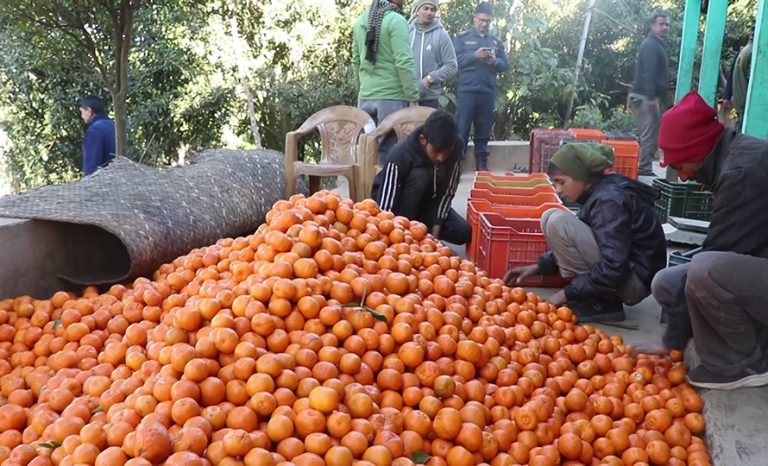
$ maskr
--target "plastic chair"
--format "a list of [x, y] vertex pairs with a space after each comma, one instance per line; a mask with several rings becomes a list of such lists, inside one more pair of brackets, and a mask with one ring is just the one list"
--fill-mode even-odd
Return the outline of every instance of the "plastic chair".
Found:
[[374, 177], [381, 168], [378, 164], [377, 155], [379, 141], [393, 130], [398, 142], [403, 140], [416, 128], [423, 125], [428, 116], [436, 110], [430, 107], [419, 106], [417, 107], [407, 107], [394, 112], [381, 121], [373, 133], [362, 135], [360, 147], [362, 154], [362, 182], [360, 188], [366, 196], [370, 196]]
[[[285, 141], [285, 162], [286, 198], [295, 193], [297, 176], [304, 174], [310, 177], [310, 193], [319, 190], [319, 176], [345, 176], [349, 182], [350, 197], [357, 202], [366, 196], [358, 190], [362, 172], [359, 160], [359, 140], [365, 126], [373, 121], [369, 114], [352, 106], [333, 106], [321, 110], [312, 115], [296, 130], [287, 133]], [[306, 163], [299, 160], [299, 143], [302, 138], [316, 131], [320, 134], [321, 144], [321, 157], [319, 163]]]

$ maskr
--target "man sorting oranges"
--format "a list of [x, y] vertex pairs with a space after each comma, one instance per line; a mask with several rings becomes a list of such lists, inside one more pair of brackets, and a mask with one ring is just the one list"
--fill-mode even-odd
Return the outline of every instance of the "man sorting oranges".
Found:
[[713, 192], [711, 221], [702, 252], [694, 256], [690, 263], [668, 268], [658, 273], [652, 283], [652, 293], [670, 319], [661, 345], [653, 346], [642, 345], [635, 351], [650, 352], [663, 352], [670, 349], [683, 350], [691, 336], [702, 363], [688, 373], [688, 381], [697, 387], [723, 390], [768, 385], [768, 267], [768, 205], [764, 197], [765, 186], [768, 181], [768, 142], [725, 128], [716, 118], [716, 110], [692, 91], [662, 116], [659, 144], [664, 153], [662, 165], [672, 167], [683, 181], [696, 180]]

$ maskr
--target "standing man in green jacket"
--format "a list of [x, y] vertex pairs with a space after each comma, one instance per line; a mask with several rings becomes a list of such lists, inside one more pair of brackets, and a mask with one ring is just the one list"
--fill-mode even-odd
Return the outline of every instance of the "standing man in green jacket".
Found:
[[[407, 106], [416, 106], [419, 99], [419, 94], [414, 67], [407, 22], [402, 13], [403, 0], [373, 0], [370, 8], [359, 17], [354, 26], [353, 33], [352, 66], [359, 85], [358, 107], [370, 114], [376, 122], [380, 122], [390, 114]], [[378, 154], [380, 161], [395, 142], [393, 135], [380, 142]]]

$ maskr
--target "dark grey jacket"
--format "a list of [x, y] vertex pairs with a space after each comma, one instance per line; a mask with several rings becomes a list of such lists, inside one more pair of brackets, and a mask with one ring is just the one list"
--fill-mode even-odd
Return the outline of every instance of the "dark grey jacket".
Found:
[[639, 50], [636, 65], [634, 79], [632, 85], [632, 92], [653, 99], [665, 97], [669, 87], [669, 78], [668, 61], [664, 42], [654, 35], [649, 33], [642, 43]]
[[[698, 172], [696, 180], [702, 183], [713, 192], [712, 216], [708, 233], [702, 248], [708, 251], [724, 251], [764, 258], [768, 258], [768, 199], [765, 195], [765, 188], [768, 183], [768, 141], [741, 134], [734, 129], [725, 129], [713, 150], [707, 157]], [[670, 321], [664, 336], [664, 342], [667, 347], [675, 349], [683, 349], [691, 336], [691, 325], [688, 315], [670, 315]]]
[[[666, 246], [664, 234], [654, 208], [654, 202], [659, 193], [655, 189], [618, 174], [611, 174], [600, 178], [578, 201], [582, 206], [578, 215], [579, 219], [588, 225], [593, 232], [601, 253], [601, 259], [588, 273], [576, 276], [565, 289], [567, 300], [579, 300], [604, 297], [618, 298], [618, 291], [629, 276], [631, 266], [640, 279], [649, 286], [655, 274], [666, 265]], [[542, 273], [550, 274], [558, 270], [553, 254], [548, 252], [539, 259], [538, 264]]]
[[764, 258], [768, 258], [768, 200], [765, 196], [765, 188], [768, 183], [768, 141], [762, 140], [742, 134], [732, 129], [726, 129], [698, 172], [697, 180], [713, 191], [712, 217], [708, 233], [703, 245], [704, 250], [717, 251], [727, 251]]

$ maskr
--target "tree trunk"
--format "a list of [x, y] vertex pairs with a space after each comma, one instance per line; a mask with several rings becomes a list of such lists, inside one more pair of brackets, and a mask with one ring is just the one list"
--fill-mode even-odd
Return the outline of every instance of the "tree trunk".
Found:
[[128, 142], [127, 133], [128, 129], [127, 112], [129, 53], [132, 35], [132, 26], [134, 15], [140, 4], [140, 0], [122, 0], [119, 14], [116, 18], [114, 42], [115, 50], [115, 80], [111, 90], [115, 116], [116, 146], [116, 155], [128, 156]]
[[125, 95], [123, 92], [118, 94], [113, 94], [114, 121], [115, 125], [116, 138], [115, 143], [116, 155], [127, 156], [127, 107]]
[[[578, 85], [578, 80], [588, 37], [592, 14], [595, 3], [595, 0], [590, 0], [588, 5], [579, 46], [575, 69], [575, 73], [574, 86], [577, 93]], [[568, 105], [564, 120], [564, 126], [568, 124], [571, 118], [575, 97], [570, 99]]]
[[238, 29], [237, 18], [233, 15], [230, 20], [232, 41], [233, 43], [238, 71], [238, 82], [246, 99], [248, 114], [255, 147], [258, 149], [262, 149], [262, 142], [255, 110], [254, 99], [248, 84], [248, 69], [243, 56]]

